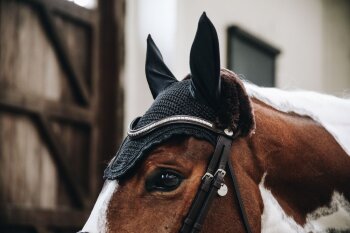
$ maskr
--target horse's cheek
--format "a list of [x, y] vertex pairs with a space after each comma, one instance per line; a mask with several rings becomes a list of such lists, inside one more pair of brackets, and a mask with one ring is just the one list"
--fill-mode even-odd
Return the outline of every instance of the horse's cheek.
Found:
[[179, 228], [182, 217], [181, 205], [183, 205], [183, 201], [177, 200], [168, 201], [168, 200], [157, 199], [151, 196], [143, 197], [138, 196], [135, 192], [131, 192], [132, 188], [125, 187], [121, 187], [113, 196], [108, 208], [107, 215], [107, 232], [110, 233], [136, 232], [165, 233], [178, 232], [173, 228], [177, 229]]
[[136, 210], [137, 210], [138, 204], [133, 194], [128, 191], [127, 187], [121, 186], [117, 192], [113, 196], [109, 204], [107, 212], [107, 233], [126, 232], [134, 232], [131, 227], [135, 224], [136, 226], [136, 222], [140, 217]]

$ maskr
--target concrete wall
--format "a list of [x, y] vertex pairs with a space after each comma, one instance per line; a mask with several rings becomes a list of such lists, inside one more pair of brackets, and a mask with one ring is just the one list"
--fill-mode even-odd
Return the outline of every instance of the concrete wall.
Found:
[[322, 90], [341, 96], [350, 97], [350, 1], [346, 0], [333, 1], [331, 0], [323, 0], [322, 23], [322, 86]]
[[237, 25], [266, 42], [280, 49], [281, 53], [277, 59], [276, 76], [277, 87], [288, 88], [299, 88], [340, 95], [349, 93], [350, 81], [350, 1], [344, 0], [267, 0], [263, 1], [245, 0], [189, 0], [127, 0], [126, 60], [125, 75], [126, 99], [126, 127], [132, 118], [142, 114], [149, 106], [152, 101], [144, 74], [144, 66], [147, 34], [151, 33], [161, 51], [166, 62], [178, 79], [182, 79], [189, 71], [189, 52], [196, 30], [198, 19], [204, 10], [216, 27], [219, 36], [222, 66], [226, 67], [227, 27], [231, 25]]

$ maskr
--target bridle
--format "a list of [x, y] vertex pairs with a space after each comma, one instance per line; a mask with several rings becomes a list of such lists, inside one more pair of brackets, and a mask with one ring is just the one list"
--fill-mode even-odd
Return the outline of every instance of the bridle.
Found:
[[180, 233], [197, 233], [201, 231], [205, 218], [213, 201], [217, 194], [221, 197], [227, 196], [227, 187], [224, 183], [224, 178], [227, 170], [229, 171], [233, 184], [235, 196], [239, 205], [240, 214], [243, 222], [244, 227], [247, 233], [251, 233], [251, 230], [240, 193], [239, 188], [230, 157], [231, 146], [234, 139], [239, 136], [229, 129], [217, 129], [213, 123], [201, 118], [184, 115], [177, 115], [162, 119], [153, 123], [144, 126], [137, 129], [135, 127], [140, 118], [139, 117], [132, 121], [128, 130], [128, 136], [132, 139], [142, 137], [155, 130], [168, 125], [183, 124], [202, 127], [211, 131], [218, 135], [217, 141], [213, 155], [209, 163], [205, 174], [203, 175], [200, 187], [186, 217], [180, 230]]
[[211, 122], [197, 117], [185, 115], [178, 115], [165, 118], [137, 129], [134, 128], [141, 117], [136, 118], [130, 125], [128, 132], [128, 136], [132, 139], [138, 138], [144, 136], [153, 131], [168, 125], [181, 124], [185, 124], [197, 126], [207, 129], [218, 135], [217, 141], [213, 155], [209, 163], [205, 174], [203, 175], [201, 184], [199, 189], [187, 215], [180, 230], [180, 233], [197, 233], [201, 231], [205, 218], [214, 199], [217, 193], [221, 197], [226, 196], [227, 192], [227, 187], [224, 183], [224, 178], [228, 168], [233, 184], [235, 196], [239, 205], [240, 214], [243, 222], [244, 227], [247, 233], [251, 233], [251, 230], [240, 193], [239, 188], [230, 157], [231, 146], [234, 139], [239, 136], [229, 129], [220, 130]]

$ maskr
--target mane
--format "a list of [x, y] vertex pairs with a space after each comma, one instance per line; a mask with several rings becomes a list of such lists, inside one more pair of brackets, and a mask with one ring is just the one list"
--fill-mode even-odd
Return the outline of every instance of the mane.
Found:
[[255, 98], [261, 101], [277, 110], [287, 113], [294, 113], [303, 116], [307, 116], [319, 123], [331, 134], [348, 155], [350, 155], [350, 99], [346, 99], [310, 91], [298, 90], [283, 90], [276, 88], [259, 87], [244, 80], [244, 85], [248, 94], [251, 98]]

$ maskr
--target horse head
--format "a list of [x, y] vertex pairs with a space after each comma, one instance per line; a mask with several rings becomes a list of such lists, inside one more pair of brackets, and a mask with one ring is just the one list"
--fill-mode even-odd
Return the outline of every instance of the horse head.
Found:
[[[265, 203], [261, 195], [264, 190], [261, 186], [264, 182], [272, 187], [284, 181], [275, 171], [279, 170], [278, 162], [283, 165], [293, 161], [291, 156], [298, 152], [306, 158], [311, 150], [317, 147], [311, 143], [305, 150], [297, 149], [295, 135], [305, 143], [316, 136], [334, 141], [321, 127], [308, 119], [301, 118], [295, 121], [258, 101], [252, 101], [240, 79], [231, 71], [220, 68], [219, 44], [216, 30], [204, 12], [199, 21], [197, 30], [190, 54], [190, 76], [179, 82], [166, 65], [159, 50], [150, 35], [147, 39], [146, 76], [154, 101], [152, 105], [143, 116], [135, 119], [130, 125], [128, 134], [116, 155], [105, 170], [105, 185], [82, 232], [153, 232], [259, 232], [262, 228], [261, 218]], [[304, 202], [302, 206], [294, 205], [286, 206], [287, 200], [293, 203], [299, 198], [284, 198], [289, 186], [276, 191], [287, 214], [294, 217], [299, 225], [305, 224], [306, 213], [320, 203]], [[324, 152], [345, 154], [336, 144], [324, 148]], [[281, 166], [289, 177], [298, 177], [286, 166]], [[290, 145], [288, 150], [280, 151], [283, 143]], [[269, 168], [271, 173], [277, 175], [266, 177], [266, 172]], [[329, 199], [331, 194], [326, 194], [322, 203]], [[308, 129], [312, 129], [309, 134], [300, 133]], [[344, 157], [342, 162], [349, 164], [349, 159]], [[281, 153], [285, 154], [285, 160], [281, 162]], [[296, 129], [295, 124], [304, 126]], [[308, 176], [299, 178], [307, 181]]]

